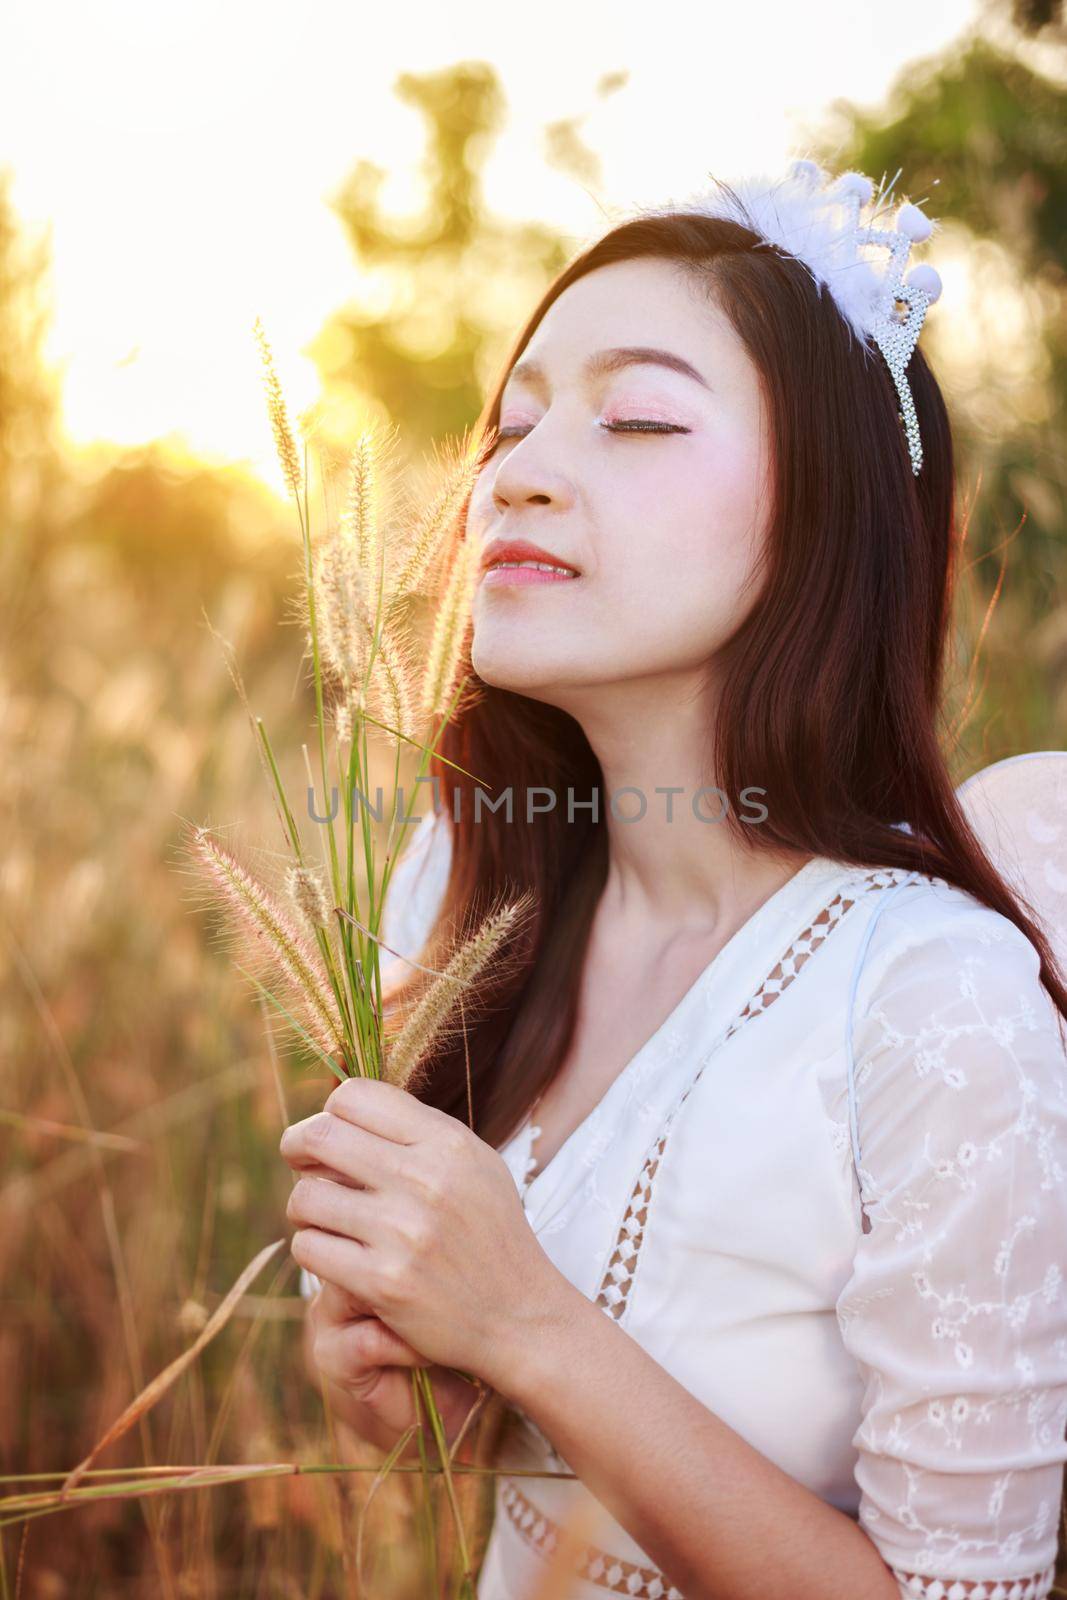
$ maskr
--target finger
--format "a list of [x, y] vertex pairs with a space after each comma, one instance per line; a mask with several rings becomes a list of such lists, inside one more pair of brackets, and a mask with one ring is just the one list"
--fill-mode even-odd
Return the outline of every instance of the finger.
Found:
[[400, 1174], [402, 1152], [395, 1144], [331, 1112], [322, 1111], [288, 1126], [284, 1131], [279, 1144], [280, 1153], [292, 1168], [300, 1170], [323, 1166], [355, 1185], [377, 1189]]
[[438, 1110], [425, 1104], [406, 1091], [384, 1081], [370, 1078], [354, 1077], [346, 1079], [332, 1090], [325, 1103], [325, 1109], [370, 1132], [401, 1145], [411, 1145], [431, 1136], [442, 1120], [455, 1121]]
[[361, 1386], [369, 1388], [379, 1381], [382, 1367], [427, 1367], [429, 1362], [377, 1318], [369, 1317], [346, 1324], [325, 1326], [316, 1336], [314, 1348], [315, 1363], [326, 1376], [359, 1392]]
[[368, 1259], [370, 1252], [367, 1245], [312, 1226], [296, 1230], [290, 1243], [290, 1251], [297, 1263], [324, 1280], [328, 1280], [364, 1304], [374, 1305], [371, 1268]]
[[297, 1227], [317, 1227], [367, 1245], [380, 1241], [381, 1200], [366, 1190], [352, 1188], [320, 1176], [305, 1174], [293, 1186], [287, 1205], [287, 1216]]
[[294, 1169], [298, 1175], [312, 1175], [325, 1178], [348, 1187], [360, 1188], [364, 1187], [353, 1179], [333, 1168], [320, 1164]]
[[318, 1314], [316, 1319], [325, 1322], [341, 1323], [374, 1314], [369, 1305], [332, 1282], [324, 1279], [318, 1297]]

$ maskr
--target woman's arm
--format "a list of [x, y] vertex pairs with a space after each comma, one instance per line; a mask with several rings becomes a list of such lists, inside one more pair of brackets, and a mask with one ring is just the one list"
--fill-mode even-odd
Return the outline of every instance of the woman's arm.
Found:
[[835, 1307], [845, 1349], [854, 1358], [865, 1398], [855, 1438], [859, 1520], [909, 1596], [999, 1594], [1042, 1600], [1053, 1588], [1067, 1443], [1067, 1062], [1058, 1014], [1040, 980], [1038, 951], [1009, 919], [942, 885], [921, 900], [888, 909], [868, 953], [868, 976], [856, 993], [855, 1157], [869, 1230], [862, 1233]]
[[914, 905], [886, 920], [869, 988], [854, 1027], [862, 1139], [862, 1194], [870, 1221], [836, 1306], [844, 1343], [863, 1380], [864, 1410], [856, 1435], [859, 1523], [853, 1523], [774, 1466], [680, 1387], [605, 1313], [567, 1285], [546, 1300], [540, 1337], [518, 1351], [496, 1382], [535, 1422], [593, 1492], [688, 1597], [807, 1596], [971, 1596], [1001, 1594], [1037, 1600], [1051, 1592], [1067, 1445], [1067, 1064], [1059, 1019], [1041, 982], [1037, 951], [1008, 918], [944, 891], [917, 924]]
[[543, 1302], [539, 1325], [506, 1355], [495, 1385], [539, 1427], [582, 1481], [688, 1600], [899, 1600], [899, 1585], [859, 1525], [782, 1471], [698, 1401], [602, 1310], [562, 1277], [550, 1299]]
[[[845, 1343], [866, 1380], [856, 1476], [862, 1490], [857, 1524], [793, 1480], [708, 1410], [567, 1280], [541, 1248], [501, 1155], [459, 1123], [386, 1083], [350, 1079], [333, 1090], [323, 1112], [285, 1130], [281, 1153], [304, 1174], [289, 1198], [295, 1260], [352, 1296], [425, 1359], [477, 1375], [527, 1413], [623, 1527], [691, 1600], [878, 1599], [1002, 1588], [1036, 1600], [1051, 1589], [1067, 1415], [1067, 1306], [1064, 1293], [1067, 1190], [1067, 1061], [1033, 948], [1005, 918], [976, 906], [958, 928], [902, 922], [857, 1013], [857, 1084], [863, 1103], [863, 1194], [871, 1221], [837, 1309]], [[936, 900], [939, 917], [953, 912], [946, 892]]]
[[[476, 1374], [538, 1423], [578, 1475], [689, 1600], [898, 1600], [900, 1589], [863, 1530], [777, 1468], [701, 1404], [558, 1271], [530, 1227], [511, 1176], [499, 1154], [456, 1121], [383, 1082], [351, 1079], [331, 1092], [325, 1111], [285, 1130], [281, 1153], [304, 1175], [292, 1190], [288, 1211], [297, 1228], [291, 1247], [297, 1263], [355, 1297], [401, 1338], [432, 1361]], [[332, 1170], [352, 1183], [315, 1176], [315, 1168]]]

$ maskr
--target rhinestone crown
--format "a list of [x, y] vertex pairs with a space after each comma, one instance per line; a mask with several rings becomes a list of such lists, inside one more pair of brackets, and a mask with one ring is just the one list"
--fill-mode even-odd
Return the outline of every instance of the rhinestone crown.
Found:
[[[681, 203], [646, 208], [646, 214], [692, 209], [739, 222], [761, 236], [761, 240], [802, 262], [820, 289], [827, 287], [850, 328], [862, 341], [871, 340], [882, 353], [896, 388], [913, 474], [920, 473], [923, 457], [918, 421], [905, 372], [929, 308], [942, 293], [941, 277], [931, 265], [919, 264], [904, 278], [912, 243], [926, 240], [937, 226], [913, 203], [900, 204], [893, 227], [879, 225], [894, 203], [892, 191], [900, 172], [887, 185], [884, 176], [876, 192], [871, 179], [853, 170], [831, 180], [814, 160], [798, 159], [791, 162], [785, 178], [752, 177], [698, 192]], [[873, 246], [888, 253], [881, 272], [863, 250]], [[860, 214], [869, 203], [871, 210], [865, 222]]]

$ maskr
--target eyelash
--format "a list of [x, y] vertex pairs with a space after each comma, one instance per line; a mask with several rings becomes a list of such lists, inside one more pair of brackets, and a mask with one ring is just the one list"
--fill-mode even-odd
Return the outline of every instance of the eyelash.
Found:
[[[690, 433], [690, 429], [680, 425], [636, 419], [628, 419], [620, 422], [602, 424], [606, 431], [622, 433]], [[523, 436], [527, 430], [512, 428], [499, 430], [496, 437], [497, 443]]]

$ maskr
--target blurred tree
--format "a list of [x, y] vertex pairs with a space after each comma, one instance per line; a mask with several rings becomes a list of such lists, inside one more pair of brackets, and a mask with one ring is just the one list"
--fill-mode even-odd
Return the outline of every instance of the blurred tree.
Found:
[[33, 239], [18, 215], [12, 197], [13, 171], [0, 169], [0, 612], [6, 657], [0, 657], [0, 697], [13, 664], [30, 651], [39, 606], [39, 576], [47, 543], [62, 515], [63, 489], [68, 477], [58, 434], [58, 386], [45, 361], [44, 344], [50, 316], [50, 246], [47, 234]]
[[114, 560], [115, 568], [144, 600], [153, 600], [166, 583], [168, 612], [185, 627], [198, 615], [200, 603], [223, 589], [235, 572], [252, 567], [280, 593], [300, 567], [293, 509], [238, 467], [203, 467], [194, 461], [178, 461], [169, 449], [155, 442], [116, 452], [83, 486], [67, 520], [66, 535], [71, 541], [90, 543]]
[[[61, 437], [59, 386], [45, 359], [44, 346], [51, 315], [48, 238], [32, 239], [18, 217], [11, 195], [13, 172], [0, 169], [0, 583], [9, 639], [41, 620], [44, 588], [42, 574], [52, 552], [72, 544], [91, 545], [116, 560], [115, 572], [147, 584], [158, 598], [160, 578], [165, 578], [169, 599], [192, 600], [194, 617], [199, 596], [220, 588], [253, 551], [278, 589], [298, 559], [283, 548], [291, 539], [291, 512], [260, 484], [238, 470], [207, 470], [194, 460], [180, 462], [169, 449], [152, 443], [138, 450], [98, 449], [75, 458]], [[28, 630], [22, 640], [28, 659], [33, 659]]]
[[[1019, 415], [1005, 402], [988, 433], [977, 426], [964, 401], [960, 442], [984, 465], [983, 502], [996, 523], [1019, 508], [1012, 480], [1023, 463], [1045, 475], [1053, 468], [1056, 498], [1033, 508], [1042, 533], [1062, 542], [1065, 458], [1058, 449], [1039, 467], [1036, 459], [1045, 446], [1063, 437], [1064, 408], [1067, 403], [1067, 327], [1063, 315], [1067, 276], [1067, 97], [1060, 85], [979, 38], [920, 72], [911, 70], [894, 97], [893, 113], [885, 120], [854, 112], [848, 161], [873, 174], [903, 169], [910, 194], [931, 198], [931, 215], [939, 215], [938, 200], [953, 230], [964, 226], [975, 241], [988, 241], [1012, 260], [1019, 284], [1029, 294], [1042, 337], [1046, 416]], [[988, 458], [999, 443], [1004, 452], [999, 463]]]
[[1061, 45], [1067, 44], [1067, 24], [1065, 20], [1063, 0], [1014, 0], [1009, 13], [1014, 26], [1026, 35], [1036, 35], [1046, 30], [1043, 36], [1054, 40]]
[[48, 319], [47, 291], [49, 252], [47, 239], [30, 240], [18, 217], [10, 194], [14, 175], [9, 167], [0, 172], [0, 505], [6, 518], [29, 493], [33, 478], [55, 446], [54, 434], [57, 406], [55, 385], [45, 367], [42, 348]]
[[[425, 203], [415, 216], [387, 214], [379, 198], [386, 172], [366, 160], [359, 161], [334, 201], [364, 276], [364, 294], [330, 320], [310, 349], [332, 394], [375, 398], [400, 425], [404, 441], [424, 448], [431, 439], [457, 434], [476, 417], [494, 366], [541, 292], [572, 254], [568, 241], [543, 222], [502, 220], [488, 213], [483, 193], [481, 172], [504, 122], [505, 100], [495, 70], [484, 62], [463, 62], [429, 74], [402, 74], [395, 93], [423, 115], [428, 132], [421, 172]], [[563, 119], [544, 131], [545, 161], [582, 185], [597, 185], [599, 164], [581, 138], [578, 119]], [[595, 90], [603, 98], [625, 83], [626, 73], [604, 74]]]
[[1067, 741], [1067, 451], [1067, 95], [1067, 36], [1060, 8], [1044, 0], [992, 0], [968, 35], [935, 58], [907, 66], [882, 109], [870, 113], [837, 101], [826, 136], [817, 140], [833, 170], [851, 166], [877, 177], [901, 172], [906, 192], [942, 223], [939, 238], [946, 262], [966, 258], [969, 299], [955, 317], [947, 293], [924, 330], [924, 340], [945, 388], [957, 440], [959, 477], [969, 517], [968, 560], [981, 563], [976, 623], [1005, 563], [1005, 585], [988, 639], [988, 675], [993, 689], [980, 759]]

